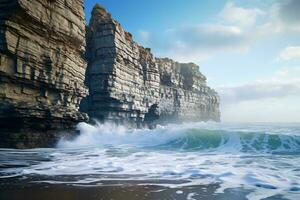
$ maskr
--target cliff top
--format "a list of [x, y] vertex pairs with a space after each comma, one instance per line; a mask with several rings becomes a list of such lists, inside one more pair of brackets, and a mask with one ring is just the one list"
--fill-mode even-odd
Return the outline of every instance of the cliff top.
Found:
[[167, 57], [161, 57], [163, 58], [157, 57], [156, 59], [161, 62], [172, 62], [178, 64], [188, 65], [194, 68], [198, 68], [199, 70], [199, 66], [196, 64], [192, 62], [184, 63], [179, 62]]
[[103, 7], [99, 4], [97, 3], [93, 8], [92, 13], [92, 17], [97, 17], [95, 16], [103, 18], [108, 18], [112, 19], [112, 17], [110, 13]]
[[[92, 11], [92, 16], [90, 24], [96, 22], [94, 21], [100, 20], [105, 23], [112, 23], [114, 24], [124, 31], [126, 40], [132, 43], [134, 43], [139, 47], [140, 51], [145, 53], [147, 52], [151, 54], [152, 54], [151, 49], [140, 45], [136, 42], [135, 42], [131, 33], [124, 30], [124, 29], [120, 23], [114, 19], [113, 18], [111, 14], [102, 6], [98, 3], [94, 6], [94, 7]], [[199, 67], [197, 64], [191, 62], [189, 63], [181, 63], [174, 60], [170, 58], [164, 57], [166, 58], [154, 58], [159, 62], [167, 62], [172, 63], [172, 67], [176, 68], [176, 67], [181, 69], [181, 67], [183, 71], [189, 71], [189, 72], [198, 76], [206, 80], [206, 77], [200, 72]]]
[[181, 63], [173, 60], [173, 59], [168, 58], [164, 57], [166, 58], [156, 58], [156, 60], [157, 62], [162, 64], [163, 63], [170, 63], [170, 64], [173, 68], [177, 68], [180, 71], [184, 73], [190, 73], [195, 75], [196, 76], [197, 76], [205, 81], [206, 81], [206, 77], [201, 73], [198, 65], [192, 62], [186, 63]]

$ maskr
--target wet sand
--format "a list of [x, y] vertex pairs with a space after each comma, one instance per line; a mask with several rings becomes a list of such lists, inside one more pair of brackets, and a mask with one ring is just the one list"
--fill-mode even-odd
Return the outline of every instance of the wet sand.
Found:
[[[220, 188], [220, 184], [215, 184], [201, 185], [171, 188], [163, 186], [159, 186], [159, 184], [171, 184], [163, 180], [153, 181], [153, 184], [146, 183], [142, 181], [109, 181], [94, 182], [93, 185], [89, 184], [85, 184], [63, 183], [64, 184], [43, 183], [45, 176], [34, 176], [23, 178], [4, 178], [0, 179], [0, 200], [199, 200], [247, 200], [247, 195], [252, 191], [241, 188], [227, 189], [222, 193], [216, 192]], [[51, 177], [53, 181], [60, 181], [58, 180], [70, 181], [74, 180], [75, 176], [54, 176], [56, 177]], [[286, 200], [279, 195], [263, 199], [265, 200]], [[172, 184], [177, 184], [181, 182], [173, 181]], [[82, 176], [76, 176], [77, 178]]]
[[[109, 185], [101, 186], [84, 186], [64, 184], [31, 183], [22, 184], [22, 181], [15, 181], [1, 179], [0, 184], [0, 199], [3, 200], [75, 200], [171, 200], [199, 200], [197, 199], [206, 200], [247, 200], [247, 195], [252, 191], [239, 188], [225, 190], [224, 193], [218, 193], [215, 191], [219, 188], [219, 184], [202, 185], [177, 188], [172, 188], [154, 185], [142, 185], [134, 183], [120, 183], [120, 185], [115, 184], [110, 186]], [[285, 198], [278, 196], [272, 196], [263, 200], [285, 200]]]

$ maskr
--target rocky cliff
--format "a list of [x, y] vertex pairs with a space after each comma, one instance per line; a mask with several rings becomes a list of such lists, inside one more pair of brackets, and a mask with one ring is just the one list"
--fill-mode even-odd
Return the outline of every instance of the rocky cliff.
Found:
[[102, 120], [108, 120], [120, 123], [125, 123], [140, 126], [150, 126], [171, 121], [204, 121], [211, 120], [220, 121], [219, 104], [219, 98], [216, 92], [206, 85], [206, 78], [199, 71], [199, 67], [192, 63], [179, 63], [169, 59], [165, 59], [155, 58], [149, 49], [141, 46], [134, 42], [130, 33], [126, 32], [121, 26], [105, 9], [98, 5], [96, 5], [93, 10], [91, 19], [87, 31], [87, 57], [88, 61], [87, 82], [90, 92], [90, 94], [82, 106], [83, 110], [89, 113], [90, 117]]
[[158, 105], [160, 113], [160, 122], [177, 121], [220, 121], [219, 102], [218, 94], [212, 89], [206, 85], [206, 78], [199, 70], [199, 66], [193, 63], [179, 63], [167, 58], [157, 58], [156, 62], [159, 68], [160, 82], [160, 99]]
[[87, 32], [87, 56], [88, 62], [87, 83], [90, 91], [90, 95], [85, 103], [85, 110], [91, 117], [102, 120], [111, 121], [119, 123], [133, 123], [141, 126], [150, 106], [159, 102], [159, 90], [160, 80], [157, 66], [154, 58], [149, 49], [145, 49], [134, 42], [131, 35], [123, 30], [119, 23], [112, 19], [111, 15], [98, 5], [93, 10], [91, 20]]
[[85, 21], [83, 9], [83, 0], [0, 0], [0, 114], [0, 125], [1, 129], [0, 138], [0, 146], [15, 146], [20, 147], [47, 146], [53, 144], [61, 134], [57, 130], [67, 130], [73, 127], [76, 123], [87, 119], [87, 115], [80, 112], [78, 110], [81, 99], [87, 95], [87, 90], [84, 84], [86, 63], [83, 57], [85, 50]]
[[155, 58], [149, 49], [138, 45], [133, 39], [130, 33], [126, 32], [121, 26], [105, 9], [97, 4], [93, 10], [91, 19], [86, 31], [85, 19], [83, 9], [83, 0], [0, 0], [0, 128], [0, 147], [45, 147], [53, 145], [64, 134], [60, 130], [71, 133], [67, 130], [73, 130], [76, 123], [87, 120], [88, 116], [103, 121], [110, 121], [120, 124], [127, 124], [137, 127], [152, 127], [159, 123], [164, 123], [178, 121], [203, 121], [212, 120], [219, 121], [219, 99], [217, 93], [206, 85], [206, 78], [199, 71], [199, 67], [192, 63], [179, 63], [167, 58]]

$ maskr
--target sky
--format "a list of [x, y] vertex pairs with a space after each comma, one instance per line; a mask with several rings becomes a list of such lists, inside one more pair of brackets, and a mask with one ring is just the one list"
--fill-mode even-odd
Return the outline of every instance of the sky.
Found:
[[146, 47], [150, 47], [156, 57], [168, 57], [181, 62], [194, 62], [200, 66], [200, 70], [208, 79], [208, 85], [216, 89], [221, 97], [221, 105], [222, 121], [229, 122], [300, 122], [300, 0], [194, 0], [85, 0], [86, 19], [89, 21], [91, 11], [94, 5], [98, 3], [105, 7], [112, 15], [123, 26], [125, 30], [132, 33], [135, 41]]

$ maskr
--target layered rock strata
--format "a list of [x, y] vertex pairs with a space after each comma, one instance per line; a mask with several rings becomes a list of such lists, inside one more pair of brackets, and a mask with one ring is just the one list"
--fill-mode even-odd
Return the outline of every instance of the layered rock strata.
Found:
[[134, 42], [131, 35], [123, 30], [123, 29], [117, 21], [113, 20], [110, 14], [106, 12], [103, 8], [98, 5], [93, 10], [90, 24], [87, 30], [87, 56], [88, 62], [87, 83], [89, 88], [90, 94], [84, 107], [89, 107], [84, 111], [87, 111], [91, 117], [101, 120], [112, 121], [118, 123], [133, 123], [141, 126], [150, 106], [159, 102], [159, 90], [160, 80], [157, 66], [154, 58], [149, 49], [145, 49]]
[[87, 57], [88, 61], [87, 82], [90, 94], [82, 106], [83, 110], [89, 113], [90, 117], [100, 120], [104, 120], [113, 121], [119, 123], [125, 123], [138, 126], [150, 126], [160, 123], [172, 121], [204, 121], [211, 120], [220, 121], [219, 102], [219, 98], [216, 92], [206, 85], [206, 78], [199, 71], [199, 67], [192, 63], [185, 64], [176, 62], [170, 59], [166, 59], [154, 58], [150, 50], [139, 45], [133, 41], [131, 34], [125, 31], [121, 26], [105, 9], [98, 5], [96, 5], [93, 10], [91, 19], [87, 31]]
[[86, 63], [83, 57], [85, 50], [85, 21], [83, 9], [83, 0], [37, 0], [33, 1], [29, 0], [0, 0], [0, 114], [0, 125], [1, 129], [0, 136], [1, 137], [0, 146], [17, 147], [32, 147], [53, 145], [61, 135], [58, 130], [67, 130], [73, 127], [77, 122], [87, 120], [87, 115], [80, 112], [78, 110], [81, 99], [87, 95], [87, 90], [84, 84]]
[[212, 89], [206, 85], [206, 78], [199, 70], [199, 66], [193, 63], [179, 63], [167, 58], [157, 58], [156, 62], [159, 68], [160, 80], [161, 81], [160, 88], [160, 99], [158, 105], [160, 113], [160, 122], [179, 121], [220, 121], [219, 101], [220, 102], [218, 94]]

